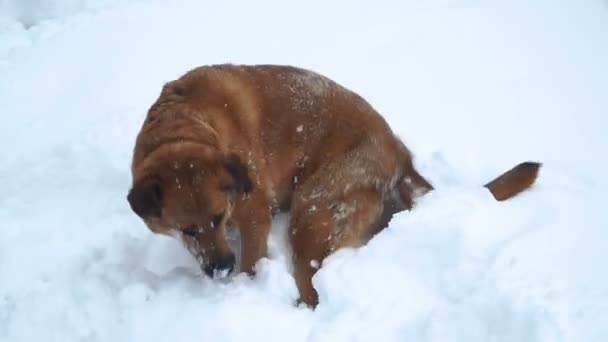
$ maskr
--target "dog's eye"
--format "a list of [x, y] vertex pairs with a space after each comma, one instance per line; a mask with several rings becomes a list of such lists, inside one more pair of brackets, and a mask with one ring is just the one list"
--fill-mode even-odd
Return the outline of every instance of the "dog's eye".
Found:
[[182, 232], [183, 234], [191, 237], [195, 237], [198, 235], [199, 231], [198, 227], [197, 227], [193, 225], [182, 230]]
[[219, 214], [213, 215], [211, 219], [210, 225], [212, 228], [217, 227], [221, 224], [224, 214], [225, 213], [221, 213]]

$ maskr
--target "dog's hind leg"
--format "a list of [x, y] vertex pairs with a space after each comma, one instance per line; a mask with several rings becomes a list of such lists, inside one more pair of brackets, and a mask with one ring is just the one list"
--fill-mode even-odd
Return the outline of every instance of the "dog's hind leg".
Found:
[[300, 296], [299, 301], [314, 307], [318, 304], [318, 295], [312, 284], [312, 278], [326, 256], [338, 249], [344, 247], [358, 247], [366, 243], [372, 237], [383, 212], [384, 194], [375, 184], [368, 183], [368, 177], [354, 177], [343, 172], [350, 169], [347, 158], [322, 168], [303, 184], [301, 188], [296, 191], [292, 204], [290, 228], [290, 236], [293, 252], [294, 275]]
[[294, 275], [300, 295], [300, 301], [314, 307], [318, 302], [318, 296], [312, 284], [312, 278], [326, 256], [338, 249], [344, 247], [358, 247], [364, 244], [371, 238], [375, 226], [382, 213], [382, 201], [381, 194], [376, 189], [355, 189], [337, 198], [318, 201], [301, 207], [292, 214], [291, 228], [291, 240], [293, 248]]

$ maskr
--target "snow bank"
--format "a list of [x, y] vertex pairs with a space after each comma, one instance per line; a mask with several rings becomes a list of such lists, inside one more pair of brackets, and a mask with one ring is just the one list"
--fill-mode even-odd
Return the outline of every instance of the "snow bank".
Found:
[[[604, 201], [607, 165], [605, 129], [607, 123], [608, 45], [602, 43], [608, 32], [608, 12], [602, 1], [442, 1], [332, 4], [318, 1], [290, 4], [269, 1], [255, 2], [142, 1], [123, 3], [109, 1], [0, 1], [0, 116], [3, 130], [0, 141], [0, 341], [169, 341], [286, 341], [604, 341], [608, 339], [608, 277], [602, 269], [608, 235]], [[396, 215], [389, 227], [362, 249], [340, 251], [328, 258], [314, 280], [322, 301], [316, 311], [292, 306], [297, 293], [290, 271], [289, 248], [285, 243], [285, 215], [274, 220], [270, 258], [261, 261], [259, 276], [253, 280], [240, 275], [223, 282], [202, 278], [193, 260], [175, 240], [151, 234], [131, 212], [125, 199], [130, 183], [129, 165], [134, 138], [146, 111], [164, 83], [196, 65], [222, 62], [295, 64], [317, 70], [360, 93], [376, 106], [416, 154], [416, 163], [437, 187], [413, 212]], [[545, 162], [536, 188], [511, 201], [498, 204], [478, 185], [526, 158]]]

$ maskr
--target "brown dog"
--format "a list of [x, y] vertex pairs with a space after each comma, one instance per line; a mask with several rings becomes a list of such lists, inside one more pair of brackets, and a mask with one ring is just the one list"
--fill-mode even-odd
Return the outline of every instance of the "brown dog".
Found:
[[[315, 306], [318, 298], [310, 280], [323, 259], [338, 248], [362, 246], [387, 225], [394, 213], [412, 208], [416, 198], [434, 188], [414, 169], [411, 153], [393, 133], [383, 118], [361, 97], [327, 78], [313, 72], [293, 67], [265, 65], [255, 66], [216, 65], [197, 68], [165, 85], [158, 99], [151, 107], [136, 142], [132, 167], [133, 185], [127, 197], [131, 207], [153, 232], [177, 236], [199, 261], [204, 272], [211, 276], [217, 271], [233, 271], [235, 258], [226, 241], [225, 232], [227, 224], [238, 227], [241, 237], [241, 271], [254, 274], [256, 262], [266, 254], [272, 214], [279, 210], [290, 210], [290, 234], [293, 253], [294, 275], [302, 302]], [[525, 162], [485, 185], [497, 200], [505, 200], [528, 188], [535, 181], [540, 163]]]

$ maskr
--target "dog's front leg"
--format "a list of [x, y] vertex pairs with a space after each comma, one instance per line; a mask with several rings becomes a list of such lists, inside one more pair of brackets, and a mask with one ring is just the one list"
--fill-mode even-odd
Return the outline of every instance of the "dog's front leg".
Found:
[[249, 208], [248, 213], [238, 223], [241, 241], [241, 272], [246, 272], [251, 275], [255, 275], [255, 265], [259, 259], [267, 256], [267, 242], [272, 220], [270, 210], [268, 205], [262, 205], [259, 201], [255, 208]]

